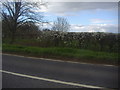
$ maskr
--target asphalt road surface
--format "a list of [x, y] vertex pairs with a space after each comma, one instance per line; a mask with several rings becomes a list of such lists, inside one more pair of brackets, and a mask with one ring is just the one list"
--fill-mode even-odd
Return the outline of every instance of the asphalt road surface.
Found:
[[2, 75], [2, 88], [102, 88], [112, 88], [117, 89], [118, 87], [118, 68], [119, 67], [115, 66], [95, 65], [91, 64], [76, 63], [64, 62], [48, 60], [38, 59], [33, 58], [23, 57], [8, 55], [3, 54], [2, 57], [2, 71], [0, 69], [0, 72], [3, 72]]

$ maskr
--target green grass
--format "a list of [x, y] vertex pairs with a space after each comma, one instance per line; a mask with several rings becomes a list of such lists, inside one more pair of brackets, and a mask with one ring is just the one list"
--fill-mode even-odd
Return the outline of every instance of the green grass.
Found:
[[32, 56], [43, 57], [52, 58], [56, 58], [66, 60], [70, 60], [74, 61], [72, 60], [87, 62], [92, 62], [103, 63], [116, 64], [118, 59], [118, 54], [116, 53], [101, 52], [97, 52], [88, 50], [78, 49], [68, 48], [52, 47], [43, 48], [39, 47], [35, 47], [25, 46], [17, 45], [3, 44], [2, 48], [3, 54], [4, 52], [7, 53], [13, 53], [25, 55]]

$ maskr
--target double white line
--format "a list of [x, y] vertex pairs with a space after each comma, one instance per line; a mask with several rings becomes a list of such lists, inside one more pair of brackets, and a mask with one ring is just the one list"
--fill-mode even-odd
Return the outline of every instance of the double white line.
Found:
[[28, 75], [18, 73], [6, 71], [4, 70], [0, 70], [0, 72], [6, 73], [9, 74], [18, 76], [27, 78], [31, 78], [34, 79], [47, 81], [57, 83], [69, 85], [81, 87], [90, 88], [103, 89], [103, 87], [96, 86], [88, 85], [80, 84], [71, 82], [67, 82], [58, 80], [51, 79], [40, 77], [39, 77]]

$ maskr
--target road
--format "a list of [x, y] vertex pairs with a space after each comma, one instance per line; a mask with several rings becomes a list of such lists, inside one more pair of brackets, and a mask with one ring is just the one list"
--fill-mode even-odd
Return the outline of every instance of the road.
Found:
[[2, 79], [2, 87], [5, 88], [83, 88], [118, 88], [118, 67], [116, 66], [95, 65], [91, 64], [76, 63], [64, 62], [57, 61], [47, 60], [32, 58], [16, 56], [2, 54], [2, 71], [0, 72], [3, 72]]

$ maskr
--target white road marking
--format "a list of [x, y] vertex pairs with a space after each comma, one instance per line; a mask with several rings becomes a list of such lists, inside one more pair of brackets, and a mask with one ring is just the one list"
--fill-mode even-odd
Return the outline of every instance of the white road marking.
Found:
[[41, 77], [39, 77], [28, 75], [18, 73], [6, 71], [4, 70], [0, 70], [0, 72], [1, 72], [14, 75], [22, 77], [30, 78], [34, 79], [47, 81], [57, 83], [69, 85], [82, 87], [89, 88], [97, 88], [95, 89], [99, 88], [97, 89], [103, 89], [104, 87], [95, 86], [89, 85], [80, 84], [71, 82], [67, 82], [58, 80], [45, 78]]
[[58, 62], [63, 62], [72, 63], [83, 64], [96, 65], [100, 65], [112, 67], [118, 67], [114, 65], [101, 64], [93, 64], [89, 63], [77, 62], [69, 61], [57, 60], [44, 58], [31, 57], [18, 55], [12, 54], [1, 53], [4, 55], [15, 56], [28, 58], [37, 59], [45, 60]]

